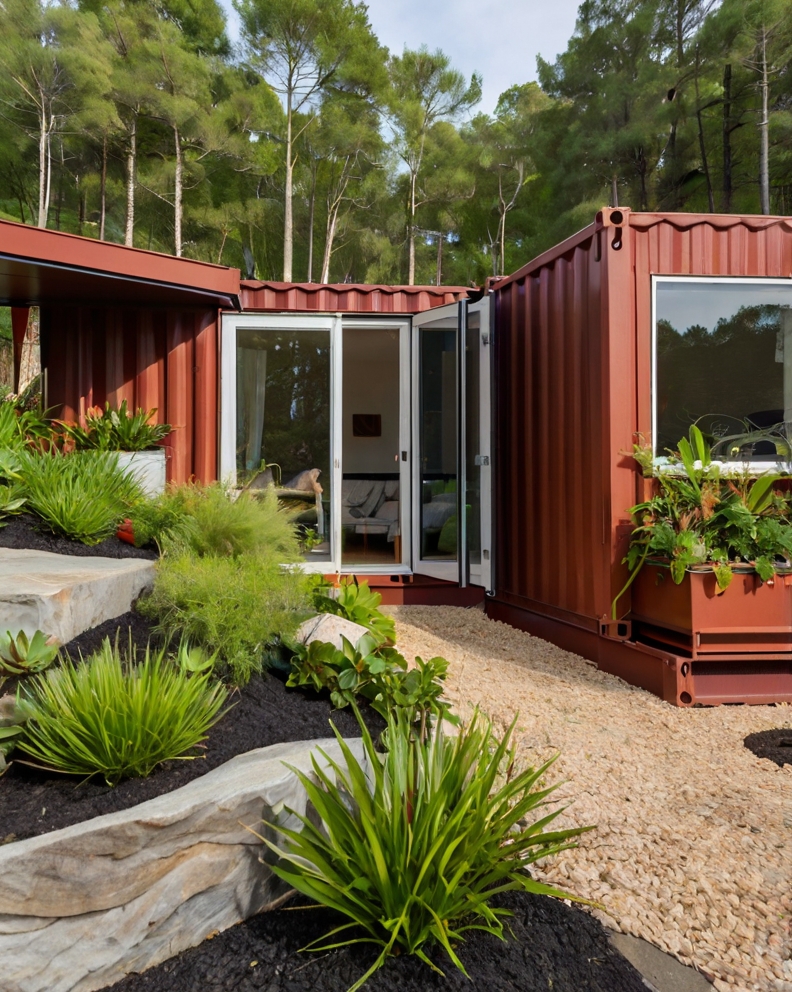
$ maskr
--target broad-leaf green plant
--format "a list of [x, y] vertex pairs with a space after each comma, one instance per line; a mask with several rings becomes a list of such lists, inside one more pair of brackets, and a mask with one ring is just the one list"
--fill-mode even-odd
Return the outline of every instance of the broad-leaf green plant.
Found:
[[438, 972], [428, 953], [431, 944], [442, 946], [451, 961], [467, 975], [456, 949], [467, 931], [478, 928], [502, 938], [507, 910], [492, 904], [497, 894], [515, 890], [571, 898], [568, 894], [531, 878], [527, 866], [573, 846], [573, 839], [589, 828], [546, 829], [563, 809], [548, 810], [548, 798], [556, 787], [542, 784], [553, 760], [517, 773], [511, 739], [514, 723], [499, 742], [490, 725], [478, 712], [457, 737], [445, 737], [442, 726], [424, 743], [418, 739], [406, 713], [400, 712], [389, 716], [385, 759], [377, 752], [366, 726], [359, 720], [366, 760], [359, 761], [336, 729], [343, 760], [338, 762], [322, 751], [312, 757], [313, 775], [294, 769], [322, 822], [316, 826], [307, 815], [299, 815], [301, 830], [270, 824], [286, 843], [285, 854], [270, 840], [264, 841], [282, 857], [272, 870], [294, 889], [345, 916], [347, 921], [307, 947], [319, 952], [354, 943], [372, 943], [381, 949], [373, 965], [348, 990], [356, 992], [392, 953], [412, 953]]
[[[634, 580], [647, 560], [667, 565], [673, 582], [680, 584], [689, 570], [706, 570], [714, 573], [718, 589], [723, 592], [730, 584], [735, 570], [754, 571], [764, 581], [770, 580], [777, 571], [792, 569], [792, 520], [789, 494], [776, 488], [781, 476], [771, 471], [755, 479], [744, 473], [725, 476], [720, 464], [712, 459], [711, 448], [698, 426], [692, 425], [687, 439], [680, 440], [678, 455], [673, 455], [656, 476], [656, 492], [651, 498], [629, 509], [635, 525], [625, 560], [630, 572], [627, 582], [613, 602], [612, 615], [616, 618], [619, 599]], [[642, 446], [636, 446], [634, 456], [647, 473], [652, 463]]]
[[208, 673], [188, 676], [172, 663], [165, 650], [154, 651], [147, 647], [142, 661], [122, 659], [118, 645], [106, 638], [98, 652], [77, 664], [66, 658], [61, 666], [33, 679], [20, 698], [28, 719], [16, 743], [27, 761], [63, 773], [88, 777], [100, 774], [110, 787], [127, 777], [146, 777], [162, 762], [173, 759], [190, 759], [224, 711], [228, 690]]
[[355, 576], [339, 584], [336, 597], [327, 596], [325, 584], [317, 585], [314, 590], [314, 605], [318, 612], [329, 613], [338, 615], [367, 628], [378, 636], [382, 642], [396, 643], [395, 621], [383, 614], [379, 608], [383, 597], [378, 593], [371, 591], [366, 581], [359, 582]]
[[295, 645], [287, 687], [311, 685], [318, 691], [327, 690], [335, 707], [342, 708], [363, 698], [386, 719], [397, 707], [409, 711], [412, 721], [419, 725], [421, 738], [426, 735], [431, 721], [444, 718], [456, 722], [449, 703], [442, 698], [448, 666], [446, 659], [438, 657], [425, 661], [417, 656], [413, 667], [408, 669], [406, 659], [394, 648], [382, 644], [374, 633], [361, 636], [356, 645], [342, 635], [340, 649], [330, 642], [313, 641], [308, 645]]
[[385, 673], [405, 666], [404, 658], [393, 648], [383, 647], [382, 641], [373, 634], [367, 632], [355, 645], [342, 634], [340, 648], [329, 642], [313, 641], [307, 646], [297, 650], [292, 661], [292, 671], [286, 684], [290, 687], [312, 685], [317, 691], [328, 690], [334, 706], [342, 708], [355, 701], [359, 694], [373, 701], [380, 691], [378, 679]]
[[27, 714], [24, 708], [19, 704], [18, 697], [12, 693], [0, 697], [0, 777], [7, 770], [8, 764], [7, 760], [8, 756], [14, 749], [27, 721]]

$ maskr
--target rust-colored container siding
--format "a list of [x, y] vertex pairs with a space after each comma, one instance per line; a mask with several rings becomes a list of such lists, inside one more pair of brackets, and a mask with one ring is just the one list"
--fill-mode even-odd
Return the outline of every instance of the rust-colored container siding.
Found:
[[241, 303], [244, 310], [261, 311], [384, 314], [414, 314], [466, 298], [470, 291], [462, 287], [408, 286], [393, 286], [350, 284], [325, 285], [317, 284], [299, 284], [242, 280], [241, 285]]
[[108, 401], [115, 406], [125, 399], [131, 408], [157, 409], [157, 422], [169, 422], [177, 428], [168, 439], [168, 481], [184, 482], [193, 477], [207, 482], [217, 478], [217, 389], [218, 311], [117, 307], [41, 307], [42, 364], [46, 369], [46, 404], [59, 407], [61, 417], [78, 420], [88, 407]]
[[[678, 658], [663, 650], [631, 645], [629, 624], [610, 624], [611, 602], [628, 577], [623, 560], [632, 526], [626, 509], [643, 497], [643, 481], [629, 453], [637, 433], [651, 433], [651, 275], [705, 275], [790, 277], [792, 273], [792, 219], [680, 214], [638, 214], [610, 209], [601, 211], [594, 224], [493, 286], [495, 317], [495, 465], [496, 595], [487, 608], [492, 615], [529, 629], [597, 661], [604, 668], [675, 702], [691, 687]], [[630, 610], [629, 592], [618, 604], [622, 617]], [[727, 677], [719, 687], [720, 699], [730, 698]], [[789, 666], [787, 695], [792, 699], [792, 670]]]

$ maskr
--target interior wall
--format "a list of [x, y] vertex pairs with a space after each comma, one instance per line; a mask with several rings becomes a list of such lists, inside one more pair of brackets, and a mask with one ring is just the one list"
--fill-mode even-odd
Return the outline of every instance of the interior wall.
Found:
[[[343, 332], [343, 473], [399, 473], [399, 331], [395, 329], [367, 329], [344, 327]], [[380, 437], [353, 437], [352, 414], [377, 414], [381, 415], [382, 433]]]

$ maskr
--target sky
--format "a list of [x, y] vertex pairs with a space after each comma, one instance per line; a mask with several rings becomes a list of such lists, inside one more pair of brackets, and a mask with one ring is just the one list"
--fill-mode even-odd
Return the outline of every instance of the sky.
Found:
[[[551, 63], [565, 48], [574, 28], [579, 0], [368, 0], [369, 17], [378, 39], [394, 53], [401, 53], [404, 47], [417, 48], [424, 43], [430, 50], [441, 49], [451, 58], [452, 65], [468, 76], [475, 70], [483, 76], [483, 98], [476, 110], [492, 113], [499, 95], [511, 86], [536, 79], [536, 56], [540, 55]], [[238, 19], [229, 0], [220, 0], [229, 14], [229, 33], [233, 41], [238, 40]]]
[[784, 280], [782, 284], [723, 283], [721, 279], [715, 289], [706, 283], [685, 281], [681, 284], [676, 282], [658, 282], [657, 303], [657, 318], [668, 320], [673, 328], [683, 334], [692, 326], [699, 325], [711, 332], [715, 331], [719, 319], [732, 317], [741, 307], [765, 304], [771, 304], [789, 307], [792, 303], [789, 280]]

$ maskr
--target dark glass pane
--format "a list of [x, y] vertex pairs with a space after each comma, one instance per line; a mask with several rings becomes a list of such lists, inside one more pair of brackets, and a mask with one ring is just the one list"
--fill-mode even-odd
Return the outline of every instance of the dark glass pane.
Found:
[[455, 329], [427, 326], [420, 329], [420, 426], [421, 504], [420, 522], [421, 534], [421, 559], [426, 560], [457, 560], [457, 420], [456, 357], [457, 334]]
[[480, 314], [475, 312], [468, 315], [466, 338], [465, 392], [466, 422], [465, 448], [466, 452], [466, 487], [467, 543], [469, 565], [474, 566], [481, 564], [481, 465], [476, 463], [481, 451], [480, 435], [481, 431], [480, 416]]
[[792, 412], [792, 288], [754, 283], [698, 283], [681, 281], [657, 284], [656, 397], [657, 433], [654, 452], [659, 457], [676, 448], [680, 439], [687, 436], [690, 426], [696, 422], [714, 446], [714, 454], [721, 459], [774, 461], [783, 456]]
[[237, 470], [239, 483], [265, 484], [268, 480], [276, 485], [283, 504], [289, 508], [311, 544], [310, 557], [315, 560], [330, 559], [329, 524], [331, 474], [330, 469], [330, 331], [287, 331], [239, 329], [237, 341]]

